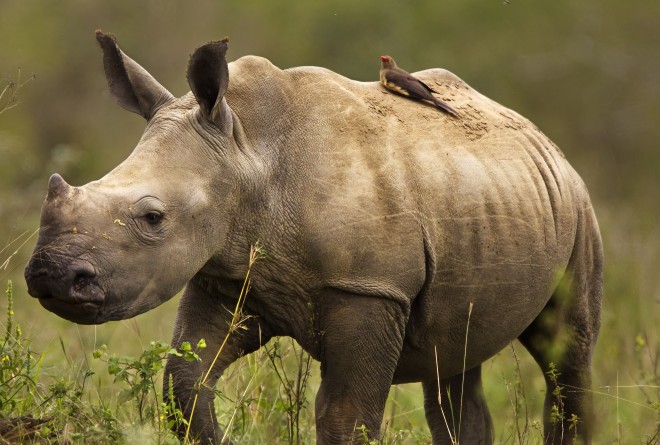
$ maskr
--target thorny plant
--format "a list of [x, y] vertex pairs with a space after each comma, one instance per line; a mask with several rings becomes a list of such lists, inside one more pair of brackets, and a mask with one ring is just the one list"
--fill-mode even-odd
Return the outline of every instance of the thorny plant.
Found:
[[291, 346], [296, 358], [295, 376], [291, 376], [287, 371], [283, 358], [280, 341], [277, 338], [271, 349], [267, 349], [268, 358], [279, 380], [281, 388], [284, 394], [280, 396], [280, 408], [287, 414], [287, 435], [289, 445], [300, 444], [300, 413], [306, 406], [307, 400], [305, 397], [305, 392], [307, 388], [312, 360], [311, 356], [305, 352], [302, 348], [297, 349], [293, 340], [291, 338]]
[[0, 80], [0, 114], [1, 114], [15, 107], [19, 104], [18, 97], [19, 90], [25, 85], [36, 78], [35, 74], [33, 74], [25, 80], [21, 80], [21, 71], [19, 67], [16, 80]]
[[[618, 370], [616, 376], [616, 385], [600, 387], [606, 391], [592, 391], [597, 395], [614, 398], [616, 402], [616, 444], [622, 443], [622, 424], [620, 418], [620, 402], [637, 406], [645, 410], [654, 411], [656, 420], [654, 430], [646, 434], [645, 443], [649, 445], [657, 445], [660, 441], [660, 345], [656, 340], [651, 343], [645, 334], [637, 334], [634, 339], [637, 362], [641, 380], [641, 384], [627, 385], [620, 385]], [[640, 391], [643, 395], [645, 403], [639, 403], [627, 398], [620, 396], [620, 389], [634, 389]], [[610, 392], [615, 389], [614, 395]]]
[[250, 277], [252, 268], [255, 262], [266, 257], [266, 252], [262, 245], [257, 241], [251, 248], [249, 258], [247, 271], [241, 288], [227, 333], [213, 359], [209, 365], [206, 372], [202, 377], [198, 385], [196, 385], [196, 390], [192, 405], [190, 417], [188, 420], [184, 437], [184, 443], [189, 442], [190, 432], [190, 428], [192, 424], [192, 416], [194, 415], [200, 389], [205, 386], [210, 374], [221, 354], [230, 337], [236, 330], [245, 328], [244, 323], [247, 320], [243, 313], [243, 309], [246, 297], [250, 287]]
[[14, 266], [10, 270], [9, 267], [11, 261], [27, 243], [29, 241], [39, 232], [39, 229], [35, 229], [35, 230], [31, 232], [27, 231], [24, 232], [9, 243], [5, 247], [0, 250], [0, 255], [2, 255], [13, 245], [18, 242], [22, 240], [19, 245], [15, 248], [13, 252], [7, 256], [5, 260], [0, 264], [0, 271], [7, 272], [5, 271], [12, 270]]
[[[442, 396], [441, 379], [438, 360], [437, 347], [434, 347], [438, 393], [438, 402], [440, 409], [450, 440], [453, 445], [458, 445], [459, 443], [462, 419], [463, 398], [465, 377], [469, 329], [470, 324], [470, 320], [473, 308], [473, 302], [470, 302], [469, 307], [466, 328], [464, 347], [462, 375], [460, 399], [458, 416], [454, 415], [454, 410], [451, 401], [451, 395], [448, 387], [448, 397], [452, 419], [452, 429], [450, 426], [442, 405]], [[455, 424], [456, 417], [458, 417], [458, 425]]]
[[652, 435], [647, 436], [647, 444], [660, 443], [660, 347], [656, 338], [654, 342], [656, 347], [648, 340], [647, 335], [639, 334], [635, 337], [635, 350], [637, 357], [641, 380], [644, 384], [635, 385], [643, 394], [648, 406], [656, 412], [656, 428]]
[[[537, 432], [542, 441], [543, 435], [541, 426], [539, 422], [535, 420], [530, 425], [530, 419], [526, 391], [523, 383], [520, 362], [513, 343], [510, 343], [511, 353], [515, 365], [514, 372], [514, 380], [511, 384], [503, 374], [503, 380], [505, 384], [508, 396], [509, 402], [513, 411], [513, 423], [512, 427], [515, 439], [519, 445], [530, 443], [531, 437], [530, 433], [533, 431]], [[521, 430], [520, 419], [523, 416], [524, 423]]]

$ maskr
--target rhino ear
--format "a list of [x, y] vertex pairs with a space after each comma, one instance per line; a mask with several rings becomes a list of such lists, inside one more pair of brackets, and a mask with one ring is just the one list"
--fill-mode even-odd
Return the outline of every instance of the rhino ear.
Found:
[[231, 122], [231, 114], [224, 97], [228, 87], [229, 75], [227, 62], [225, 57], [228, 46], [228, 37], [222, 40], [208, 43], [200, 47], [191, 55], [188, 66], [187, 75], [188, 82], [204, 116], [223, 128]]
[[104, 68], [110, 91], [115, 101], [124, 108], [138, 114], [149, 120], [160, 107], [173, 99], [172, 94], [155, 80], [147, 71], [121, 51], [117, 44], [116, 39], [113, 35], [97, 30], [96, 37], [103, 51]]

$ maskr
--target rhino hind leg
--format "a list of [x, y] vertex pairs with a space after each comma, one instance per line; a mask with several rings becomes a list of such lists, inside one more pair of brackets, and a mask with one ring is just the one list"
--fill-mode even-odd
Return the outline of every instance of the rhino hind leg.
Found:
[[423, 381], [424, 405], [426, 418], [431, 432], [434, 445], [458, 443], [487, 445], [493, 443], [493, 427], [491, 418], [484, 395], [481, 378], [481, 365], [465, 372], [464, 382], [462, 374], [446, 379], [441, 380], [440, 385], [442, 389], [441, 397], [442, 405], [442, 411], [438, 399], [438, 387], [437, 380]]
[[576, 242], [568, 266], [550, 300], [540, 314], [518, 338], [539, 365], [544, 373], [547, 388], [544, 405], [544, 444], [590, 444], [594, 427], [593, 404], [591, 392], [591, 357], [599, 332], [602, 288], [602, 248], [597, 229], [589, 230], [579, 226]]

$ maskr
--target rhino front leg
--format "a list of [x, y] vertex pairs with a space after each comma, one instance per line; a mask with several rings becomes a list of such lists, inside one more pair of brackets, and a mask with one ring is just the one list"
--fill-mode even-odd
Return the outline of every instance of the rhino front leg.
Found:
[[316, 400], [317, 441], [318, 445], [361, 443], [366, 437], [378, 439], [386, 400], [401, 351], [408, 312], [399, 303], [382, 298], [364, 297], [337, 291], [329, 291], [324, 296], [320, 315], [322, 355], [321, 371], [322, 381]]
[[[228, 440], [222, 442], [223, 434], [218, 424], [215, 413], [213, 388], [224, 370], [235, 360], [245, 354], [255, 351], [268, 340], [256, 317], [250, 317], [242, 325], [248, 329], [238, 329], [233, 331], [203, 385], [201, 383], [224, 340], [229, 328], [235, 301], [224, 301], [221, 297], [211, 295], [192, 282], [188, 284], [180, 302], [172, 341], [172, 345], [178, 347], [186, 341], [194, 345], [201, 339], [205, 339], [207, 347], [199, 352], [201, 362], [187, 362], [183, 358], [170, 356], [165, 368], [164, 393], [167, 400], [167, 383], [170, 375], [172, 376], [173, 392], [176, 405], [190, 425], [190, 438], [201, 444], [230, 444]], [[185, 425], [178, 425], [179, 436], [183, 438], [186, 432]]]

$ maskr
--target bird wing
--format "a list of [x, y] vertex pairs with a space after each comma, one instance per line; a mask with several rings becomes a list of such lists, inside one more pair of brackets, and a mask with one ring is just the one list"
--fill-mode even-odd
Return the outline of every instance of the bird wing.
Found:
[[413, 78], [427, 90], [432, 93], [438, 93], [437, 91], [433, 89], [425, 83], [417, 78], [415, 78], [415, 77], [411, 75], [409, 76]]
[[437, 93], [437, 92], [425, 83], [416, 77], [415, 77], [406, 71], [400, 68], [396, 67], [392, 70], [395, 73], [404, 77], [405, 77], [407, 81], [419, 83], [423, 88], [432, 93]]
[[433, 100], [431, 93], [433, 90], [424, 83], [418, 79], [406, 72], [401, 70], [401, 71], [390, 70], [385, 76], [386, 81], [399, 93], [418, 99]]

